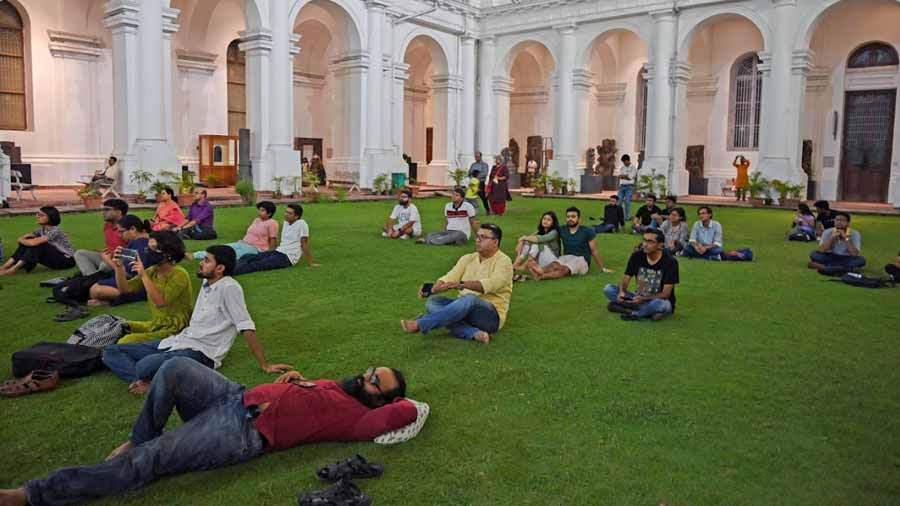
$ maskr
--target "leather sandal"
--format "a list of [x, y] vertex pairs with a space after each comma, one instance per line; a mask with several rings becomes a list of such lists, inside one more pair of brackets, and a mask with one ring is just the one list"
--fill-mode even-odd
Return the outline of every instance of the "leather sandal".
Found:
[[89, 315], [89, 312], [77, 306], [69, 306], [66, 312], [58, 314], [52, 319], [57, 322], [68, 322], [83, 318]]
[[16, 397], [33, 393], [52, 390], [58, 386], [60, 377], [58, 371], [36, 370], [24, 377], [11, 383], [7, 382], [2, 386], [0, 386], [0, 396], [9, 397]]
[[380, 477], [383, 472], [383, 465], [376, 463], [368, 463], [365, 458], [358, 454], [339, 462], [318, 469], [316, 473], [320, 480], [333, 483], [345, 479], [373, 478]]
[[340, 480], [333, 486], [325, 490], [303, 493], [298, 499], [298, 506], [371, 506], [371, 498], [359, 489], [352, 481], [346, 480]]

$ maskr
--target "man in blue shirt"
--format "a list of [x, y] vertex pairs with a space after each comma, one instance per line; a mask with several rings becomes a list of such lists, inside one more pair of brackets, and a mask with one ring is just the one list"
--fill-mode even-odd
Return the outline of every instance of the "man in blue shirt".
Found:
[[682, 252], [682, 256], [689, 258], [703, 258], [709, 260], [722, 260], [721, 256], [724, 252], [723, 247], [723, 231], [720, 223], [712, 219], [713, 213], [712, 209], [707, 206], [703, 206], [698, 209], [698, 214], [700, 221], [696, 222], [692, 228], [688, 245], [685, 246]]

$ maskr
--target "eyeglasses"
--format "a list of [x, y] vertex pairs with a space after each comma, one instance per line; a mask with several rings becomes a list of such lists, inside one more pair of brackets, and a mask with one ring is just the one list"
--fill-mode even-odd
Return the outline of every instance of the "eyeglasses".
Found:
[[647, 243], [654, 244], [658, 243], [658, 241], [654, 239], [642, 239], [642, 242]]
[[381, 395], [384, 395], [382, 390], [380, 386], [380, 379], [376, 372], [376, 367], [369, 367], [365, 373], [365, 377], [369, 377], [368, 378], [367, 382], [372, 385], [378, 390]]
[[476, 241], [481, 241], [485, 240], [496, 239], [496, 238], [497, 237], [480, 234], [476, 234]]

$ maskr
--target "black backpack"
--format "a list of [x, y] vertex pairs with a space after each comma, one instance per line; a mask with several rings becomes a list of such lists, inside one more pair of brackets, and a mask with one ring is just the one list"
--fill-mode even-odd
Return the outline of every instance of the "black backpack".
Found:
[[28, 348], [12, 353], [12, 372], [15, 377], [23, 377], [35, 370], [42, 370], [59, 371], [60, 377], [69, 378], [86, 376], [103, 367], [101, 349], [79, 345], [63, 343], [40, 342]]
[[53, 297], [57, 302], [71, 306], [77, 306], [81, 304], [86, 303], [90, 296], [90, 288], [99, 281], [107, 278], [111, 275], [107, 272], [97, 271], [99, 272], [86, 276], [76, 276], [54, 286], [52, 291]]
[[889, 286], [895, 286], [893, 281], [891, 278], [883, 277], [870, 277], [854, 273], [846, 273], [840, 277], [840, 281], [849, 285], [868, 288], [881, 288]]

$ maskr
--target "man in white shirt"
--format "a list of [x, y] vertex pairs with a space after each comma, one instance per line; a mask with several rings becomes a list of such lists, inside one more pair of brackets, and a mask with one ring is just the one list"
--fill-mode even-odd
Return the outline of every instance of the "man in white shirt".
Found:
[[268, 364], [262, 346], [255, 332], [255, 325], [247, 309], [242, 288], [231, 276], [236, 263], [236, 253], [228, 246], [218, 245], [207, 248], [205, 257], [201, 260], [198, 275], [204, 282], [199, 293], [189, 325], [179, 334], [159, 341], [108, 346], [103, 351], [103, 361], [117, 377], [129, 382], [129, 390], [132, 394], [139, 395], [145, 394], [156, 371], [168, 360], [175, 357], [188, 357], [211, 368], [218, 368], [230, 349], [238, 332], [242, 333], [262, 370], [271, 373], [280, 373], [294, 368], [285, 364]]
[[399, 202], [393, 209], [383, 228], [382, 236], [394, 239], [407, 239], [411, 237], [419, 237], [422, 233], [421, 220], [419, 212], [415, 204], [411, 203], [412, 194], [410, 190], [404, 189], [400, 193], [398, 198]]
[[305, 257], [308, 265], [316, 268], [320, 265], [314, 262], [309, 243], [309, 227], [306, 221], [302, 219], [303, 209], [300, 204], [289, 204], [285, 210], [280, 244], [276, 249], [261, 253], [242, 256], [237, 262], [234, 272], [234, 276], [269, 270], [288, 268], [297, 264], [301, 257]]
[[619, 181], [618, 198], [619, 202], [623, 207], [626, 221], [631, 220], [631, 201], [635, 188], [639, 167], [632, 166], [629, 154], [624, 154], [621, 158], [623, 165], [619, 170], [618, 177]]
[[451, 202], [445, 205], [445, 226], [443, 231], [434, 232], [416, 242], [421, 244], [442, 245], [462, 245], [469, 241], [473, 229], [477, 230], [476, 210], [470, 203], [465, 201], [465, 189], [457, 187], [453, 189]]

